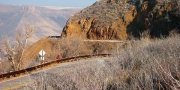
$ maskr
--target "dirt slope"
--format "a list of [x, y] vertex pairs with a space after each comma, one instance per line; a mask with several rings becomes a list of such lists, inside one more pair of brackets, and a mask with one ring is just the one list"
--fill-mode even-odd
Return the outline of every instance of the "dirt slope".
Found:
[[56, 39], [52, 39], [44, 38], [40, 40], [33, 45], [28, 48], [25, 52], [25, 53], [22, 65], [25, 65], [22, 67], [27, 67], [33, 65], [37, 64], [36, 63], [37, 61], [37, 63], [41, 62], [40, 58], [39, 57], [39, 53], [42, 49], [43, 50], [46, 52], [45, 57], [45, 61], [47, 62], [51, 60], [55, 60], [57, 55], [59, 54], [56, 52], [57, 50], [58, 49], [54, 48], [54, 44], [55, 44], [57, 40]]
[[64, 58], [76, 56], [88, 55], [97, 54], [108, 54], [113, 52], [111, 51], [117, 51], [115, 50], [125, 47], [122, 45], [128, 44], [125, 42], [111, 41], [110, 40], [106, 41], [88, 41], [73, 39], [58, 39], [48, 38], [44, 38], [40, 40], [33, 45], [28, 48], [25, 52], [25, 53], [22, 65], [23, 65], [23, 68], [26, 68], [30, 66], [34, 66], [38, 64], [40, 64], [41, 61], [39, 57], [39, 53], [42, 49], [46, 52], [45, 57], [45, 61], [51, 61], [56, 60], [56, 58], [59, 54], [60, 56], [60, 58]]

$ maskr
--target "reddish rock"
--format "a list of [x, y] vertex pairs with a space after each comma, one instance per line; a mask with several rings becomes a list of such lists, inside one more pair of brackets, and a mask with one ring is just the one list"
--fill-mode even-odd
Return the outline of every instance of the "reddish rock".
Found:
[[124, 40], [128, 39], [129, 36], [140, 37], [141, 33], [144, 31], [150, 30], [149, 31], [152, 37], [157, 37], [161, 35], [168, 35], [170, 31], [171, 31], [179, 27], [180, 18], [179, 17], [179, 9], [177, 8], [179, 4], [178, 0], [171, 0], [171, 2], [166, 1], [162, 0], [131, 0], [102, 0], [100, 1], [93, 4], [93, 5], [86, 8], [69, 19], [66, 25], [63, 30], [62, 35], [62, 37], [70, 38], [69, 37], [85, 39], [115, 39]]

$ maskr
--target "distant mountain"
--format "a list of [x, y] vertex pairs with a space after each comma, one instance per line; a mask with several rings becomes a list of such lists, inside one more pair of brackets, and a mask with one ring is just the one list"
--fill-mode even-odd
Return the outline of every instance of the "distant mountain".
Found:
[[16, 30], [17, 30], [23, 31], [23, 29], [26, 24], [30, 24], [31, 26], [36, 27], [36, 31], [34, 32], [33, 37], [29, 40], [32, 42], [34, 42], [40, 39], [40, 38], [55, 35], [60, 35], [62, 31], [62, 29], [66, 23], [66, 22], [70, 16], [76, 13], [81, 10], [81, 8], [71, 7], [53, 7], [49, 6], [45, 7], [29, 6], [17, 5], [6, 5], [0, 4], [0, 41], [2, 40], [4, 36], [7, 36], [12, 39], [13, 37], [14, 39]]

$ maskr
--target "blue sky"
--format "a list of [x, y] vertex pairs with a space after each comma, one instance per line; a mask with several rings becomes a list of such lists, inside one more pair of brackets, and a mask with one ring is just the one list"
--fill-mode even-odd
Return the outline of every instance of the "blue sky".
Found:
[[86, 7], [91, 5], [95, 2], [99, 0], [0, 0], [0, 4], [13, 4], [24, 5], [28, 5], [43, 6], [55, 6], [70, 7]]

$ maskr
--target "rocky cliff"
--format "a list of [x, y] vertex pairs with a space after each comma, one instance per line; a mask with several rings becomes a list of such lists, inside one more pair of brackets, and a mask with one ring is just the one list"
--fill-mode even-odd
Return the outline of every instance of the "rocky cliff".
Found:
[[169, 35], [170, 32], [173, 31], [179, 30], [179, 22], [180, 18], [179, 9], [179, 5], [180, 5], [178, 0], [101, 0], [97, 2], [96, 2], [91, 6], [88, 7], [71, 17], [69, 19], [63, 30], [62, 35], [62, 37], [71, 37], [75, 38], [92, 39], [115, 39], [124, 40], [129, 38], [129, 36], [140, 37], [141, 33], [145, 31], [149, 31], [151, 36], [154, 37], [158, 37], [163, 35], [165, 36]]

